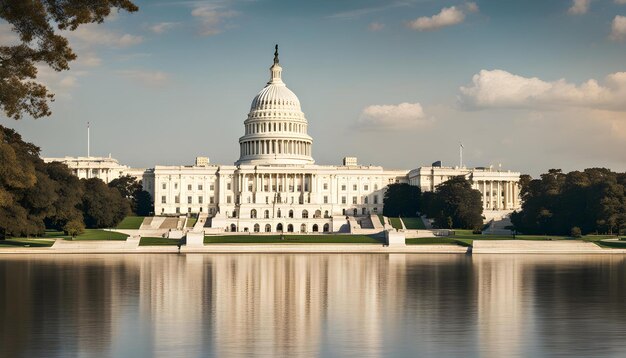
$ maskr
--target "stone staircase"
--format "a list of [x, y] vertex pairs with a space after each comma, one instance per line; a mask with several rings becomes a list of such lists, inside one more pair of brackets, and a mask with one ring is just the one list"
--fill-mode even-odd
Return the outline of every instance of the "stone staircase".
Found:
[[490, 222], [487, 228], [483, 230], [483, 234], [490, 235], [512, 235], [512, 230], [505, 228], [508, 226], [512, 226], [512, 223], [510, 219], [510, 215], [496, 220], [496, 218]]

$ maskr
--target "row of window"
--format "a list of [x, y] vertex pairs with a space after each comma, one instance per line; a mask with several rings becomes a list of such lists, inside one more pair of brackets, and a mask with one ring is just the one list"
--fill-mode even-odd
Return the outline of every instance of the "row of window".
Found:
[[[233, 223], [224, 230], [234, 232], [238, 231], [237, 225]], [[284, 232], [285, 228], [282, 223], [276, 225], [275, 232]], [[267, 223], [264, 227], [264, 232], [272, 232], [273, 226]], [[313, 224], [311, 227], [311, 232], [319, 232], [320, 228], [318, 224]], [[286, 227], [286, 232], [294, 232], [294, 228], [293, 224], [287, 224]], [[300, 232], [306, 233], [308, 228], [306, 224], [300, 224]], [[329, 232], [330, 229], [329, 224], [325, 224], [321, 227], [323, 232]], [[254, 224], [253, 229], [254, 232], [260, 232], [261, 226], [258, 224]], [[244, 227], [242, 231], [247, 232], [249, 231], [249, 227]]]
[[[204, 200], [203, 196], [198, 196], [197, 199], [197, 203], [199, 204], [203, 204]], [[180, 201], [180, 196], [176, 195], [174, 198], [174, 203], [179, 205]], [[162, 196], [161, 199], [161, 204], [167, 204], [167, 196]], [[188, 205], [193, 203], [193, 199], [192, 195], [187, 197], [187, 201]], [[215, 201], [213, 196], [212, 195], [209, 199], [209, 204], [214, 204], [214, 200]]]
[[[322, 218], [322, 210], [316, 210], [313, 214], [313, 218]], [[309, 218], [309, 214], [308, 210], [302, 210], [300, 217], [305, 219]], [[250, 212], [250, 218], [257, 218], [257, 210], [253, 208]], [[270, 218], [270, 211], [265, 209], [263, 218], [264, 216], [265, 220]], [[277, 209], [276, 214], [277, 219], [282, 217], [282, 213], [281, 209]], [[287, 218], [294, 218], [294, 210], [289, 210]], [[326, 210], [324, 213], [324, 218], [330, 218], [329, 211]], [[236, 216], [236, 211], [232, 213]]]
[[[299, 199], [299, 204], [310, 203], [310, 198], [300, 198]], [[197, 204], [204, 204], [204, 196], [197, 196]], [[161, 198], [161, 204], [167, 204], [167, 196], [163, 195]], [[174, 198], [174, 203], [179, 205], [180, 201], [180, 196], [176, 195]], [[187, 196], [187, 204], [193, 204], [193, 196]], [[352, 204], [359, 204], [357, 196], [352, 196]], [[227, 195], [226, 200], [226, 204], [232, 204], [232, 197]], [[347, 197], [342, 195], [341, 200], [341, 204], [347, 204]], [[364, 195], [363, 200], [363, 204], [369, 204], [369, 197]], [[373, 195], [373, 204], [378, 204], [378, 195]], [[324, 205], [329, 203], [329, 197], [324, 195], [323, 200]], [[214, 195], [209, 198], [209, 204], [214, 204], [215, 202]], [[269, 205], [269, 197], [265, 197], [265, 203]], [[292, 199], [292, 205], [294, 202], [293, 197]], [[250, 200], [247, 201], [250, 202]]]
[[[196, 189], [200, 191], [204, 189], [203, 184], [198, 184]], [[189, 191], [193, 190], [193, 186], [192, 184], [188, 184], [187, 186], [187, 190]], [[165, 190], [167, 189], [167, 183], [163, 182], [162, 185], [162, 189]], [[214, 191], [214, 184], [210, 184], [209, 189], [210, 191]], [[178, 190], [178, 183], [173, 183], [175, 191], [177, 188]], [[228, 183], [229, 188], [230, 190], [230, 183]]]
[[[290, 192], [294, 192], [294, 189], [301, 191], [302, 185], [293, 186], [295, 185], [289, 185], [288, 188]], [[283, 185], [272, 185], [272, 191], [283, 191]], [[193, 185], [188, 183], [187, 188], [188, 192], [193, 190]], [[366, 183], [363, 187], [363, 191], [368, 191], [370, 186]], [[232, 186], [229, 181], [226, 185], [226, 190], [231, 190]], [[202, 184], [198, 184], [196, 189], [200, 191], [204, 188]], [[262, 187], [264, 191], [269, 191], [269, 185], [263, 185]], [[347, 187], [344, 183], [341, 187], [341, 191], [347, 191]], [[328, 190], [328, 183], [323, 183], [323, 190]], [[248, 191], [253, 191], [253, 184], [248, 184]], [[353, 191], [358, 191], [358, 185], [353, 183]], [[165, 190], [167, 189], [167, 183], [163, 182], [162, 185], [162, 189]], [[214, 191], [214, 184], [210, 184], [209, 189], [210, 191]], [[304, 191], [309, 191], [307, 182], [304, 187]], [[378, 185], [374, 183], [374, 191], [378, 191]], [[177, 190], [178, 188], [178, 183], [174, 183], [174, 189]]]
[[245, 130], [246, 134], [251, 134], [269, 132], [289, 132], [306, 133], [306, 127], [304, 124], [290, 123], [276, 122], [271, 123], [251, 123], [245, 126]]

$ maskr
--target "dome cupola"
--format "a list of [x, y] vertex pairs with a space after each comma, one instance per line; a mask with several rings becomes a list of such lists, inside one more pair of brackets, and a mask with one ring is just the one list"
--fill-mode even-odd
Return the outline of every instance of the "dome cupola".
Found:
[[308, 123], [301, 109], [299, 99], [285, 84], [282, 80], [282, 68], [279, 63], [278, 52], [278, 45], [276, 45], [273, 64], [270, 68], [270, 78], [265, 87], [253, 98], [248, 118], [244, 121], [245, 133], [239, 140], [240, 146], [240, 158], [235, 164], [247, 164], [251, 165], [262, 164], [311, 164], [315, 162], [311, 156], [312, 139], [307, 133]]

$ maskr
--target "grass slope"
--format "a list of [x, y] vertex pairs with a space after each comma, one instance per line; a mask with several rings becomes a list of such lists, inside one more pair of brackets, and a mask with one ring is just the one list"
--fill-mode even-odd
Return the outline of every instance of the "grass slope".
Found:
[[139, 229], [145, 217], [141, 216], [127, 216], [117, 225], [116, 229]]
[[390, 222], [393, 228], [400, 230], [403, 229], [402, 224], [399, 218], [397, 217], [389, 217]]
[[12, 239], [0, 240], [0, 247], [48, 247], [53, 246], [54, 240], [46, 239], [41, 239], [19, 238], [10, 238]]
[[190, 217], [192, 218], [188, 218], [187, 222], [186, 227], [193, 227], [196, 223], [197, 222], [197, 218], [195, 217]]
[[420, 230], [426, 229], [426, 228], [421, 218], [417, 217], [403, 217], [402, 220], [404, 223], [407, 229]]
[[[84, 233], [72, 239], [76, 241], [83, 240], [126, 240], [128, 235], [116, 232], [102, 230], [100, 229], [86, 229]], [[72, 240], [70, 237], [66, 239]]]
[[240, 235], [218, 236], [205, 236], [204, 241], [205, 244], [227, 243], [355, 243], [378, 244], [383, 244], [379, 239], [364, 235], [334, 235], [284, 235], [284, 240], [281, 240], [281, 235]]
[[139, 246], [153, 246], [172, 245], [176, 245], [178, 244], [180, 240], [178, 239], [171, 239], [160, 237], [141, 237], [140, 241]]

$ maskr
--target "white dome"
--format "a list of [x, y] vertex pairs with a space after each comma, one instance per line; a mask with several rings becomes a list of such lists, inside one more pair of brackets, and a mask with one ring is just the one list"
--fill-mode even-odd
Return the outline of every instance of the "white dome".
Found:
[[279, 83], [268, 83], [253, 99], [250, 110], [252, 111], [257, 110], [272, 109], [276, 108], [300, 111], [300, 103], [298, 98], [282, 81]]
[[240, 147], [240, 157], [236, 164], [253, 165], [259, 164], [270, 165], [274, 164], [285, 165], [313, 164], [312, 151], [312, 139], [307, 133], [308, 123], [301, 109], [299, 99], [285, 84], [281, 79], [282, 69], [278, 62], [278, 53], [277, 48], [274, 57], [274, 63], [270, 68], [271, 75], [270, 80], [266, 85], [253, 99], [248, 117], [244, 122], [245, 134], [239, 139]]

